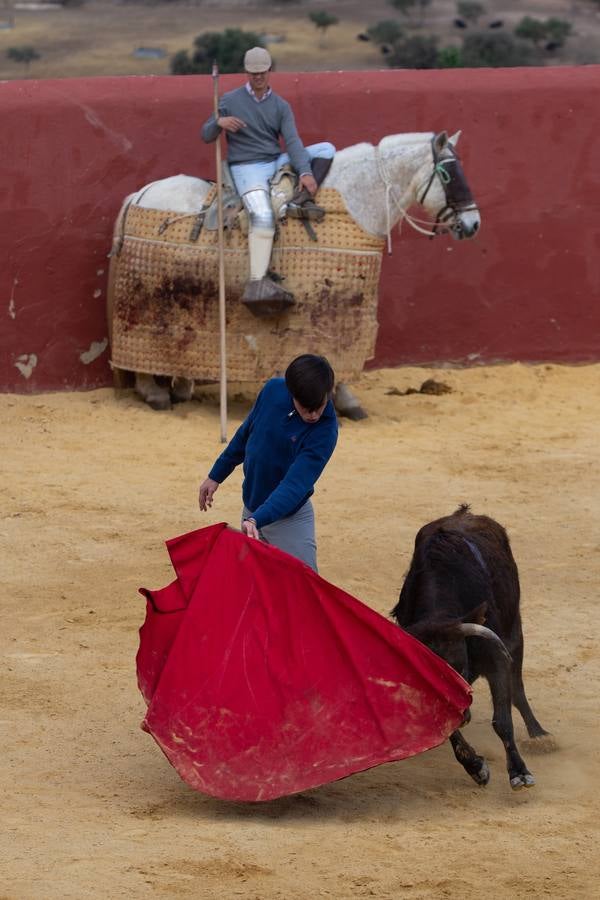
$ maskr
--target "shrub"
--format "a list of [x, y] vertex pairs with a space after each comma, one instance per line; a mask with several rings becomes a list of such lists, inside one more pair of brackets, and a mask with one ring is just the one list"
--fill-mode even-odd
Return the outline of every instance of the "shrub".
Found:
[[370, 27], [367, 31], [367, 34], [374, 43], [391, 45], [397, 42], [403, 37], [404, 33], [402, 29], [395, 20], [383, 20]]
[[40, 58], [40, 54], [36, 51], [34, 47], [30, 45], [21, 45], [17, 46], [9, 47], [6, 52], [6, 55], [11, 61], [23, 63], [28, 67], [32, 61]]
[[551, 40], [562, 46], [567, 38], [572, 32], [572, 24], [568, 21], [552, 17], [546, 20], [545, 24], [547, 37]]
[[391, 52], [386, 58], [387, 64], [393, 68], [432, 69], [438, 67], [438, 39], [434, 36], [427, 36], [415, 35], [397, 43], [392, 47]]
[[527, 16], [523, 17], [514, 30], [515, 35], [526, 40], [530, 40], [537, 47], [539, 43], [546, 39], [546, 28], [545, 23], [541, 20]]
[[460, 0], [457, 3], [457, 12], [460, 17], [469, 22], [476, 22], [485, 11], [484, 5], [474, 0]]
[[525, 66], [534, 64], [532, 49], [525, 42], [517, 41], [509, 34], [501, 32], [482, 31], [469, 34], [464, 38], [462, 51], [463, 63], [464, 67], [506, 67]]
[[459, 47], [449, 46], [439, 50], [437, 64], [439, 68], [463, 68], [464, 66], [462, 51]]
[[415, 4], [417, 0], [388, 0], [388, 4], [399, 12], [405, 15], [408, 15], [409, 11]]

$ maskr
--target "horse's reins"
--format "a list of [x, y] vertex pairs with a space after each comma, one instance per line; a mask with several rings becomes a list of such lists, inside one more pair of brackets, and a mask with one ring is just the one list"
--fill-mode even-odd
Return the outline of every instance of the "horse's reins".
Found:
[[[411, 216], [394, 195], [395, 187], [386, 169], [385, 162], [377, 144], [374, 148], [378, 172], [385, 189], [386, 227], [388, 254], [392, 253], [391, 242], [391, 218], [389, 197], [391, 196], [402, 218], [416, 231], [431, 238], [437, 236], [440, 232], [439, 227], [444, 225], [450, 216], [459, 212], [469, 211], [477, 208], [463, 175], [458, 156], [451, 146], [452, 156], [444, 161], [439, 159], [434, 146], [435, 134], [431, 142], [434, 167], [419, 201], [422, 205], [437, 175], [443, 187], [446, 204], [438, 213], [432, 230], [430, 221]], [[460, 175], [459, 179], [458, 190], [452, 190], [454, 180], [444, 167], [450, 163], [456, 163], [459, 167]], [[419, 226], [426, 225], [430, 226], [429, 231]]]

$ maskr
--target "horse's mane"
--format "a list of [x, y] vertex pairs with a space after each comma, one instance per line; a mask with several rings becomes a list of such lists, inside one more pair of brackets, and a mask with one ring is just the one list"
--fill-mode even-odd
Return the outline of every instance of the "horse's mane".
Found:
[[[431, 140], [434, 132], [425, 132], [423, 133], [408, 133], [389, 135], [382, 138], [378, 145], [379, 149], [384, 152], [404, 146], [408, 147], [414, 144], [427, 142]], [[346, 147], [336, 153], [336, 158], [342, 157], [344, 162], [349, 162], [358, 161], [370, 155], [373, 149], [374, 145], [366, 142], [362, 142], [357, 144]]]

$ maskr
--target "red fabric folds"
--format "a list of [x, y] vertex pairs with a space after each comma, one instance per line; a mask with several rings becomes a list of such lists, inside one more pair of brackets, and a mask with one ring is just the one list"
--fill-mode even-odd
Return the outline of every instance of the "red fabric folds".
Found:
[[143, 728], [150, 732], [182, 778], [193, 788], [213, 796], [238, 801], [268, 800], [323, 784], [388, 761], [402, 759], [438, 745], [460, 724], [472, 698], [469, 685], [448, 665], [400, 628], [340, 589], [324, 580], [299, 560], [218, 523], [166, 542], [177, 580], [160, 591], [141, 590], [148, 602], [137, 658], [138, 683], [148, 706]]

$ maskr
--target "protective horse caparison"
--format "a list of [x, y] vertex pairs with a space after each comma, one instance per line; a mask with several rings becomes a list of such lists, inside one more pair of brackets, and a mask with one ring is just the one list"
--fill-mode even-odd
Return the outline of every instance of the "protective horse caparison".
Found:
[[[313, 224], [315, 241], [299, 219], [280, 219], [270, 268], [297, 300], [290, 310], [266, 321], [253, 317], [240, 300], [248, 274], [247, 236], [243, 214], [230, 220], [224, 236], [228, 380], [256, 385], [282, 369], [299, 351], [326, 355], [337, 374], [337, 410], [358, 419], [365, 415], [345, 384], [359, 376], [366, 360], [373, 356], [377, 329], [378, 284], [385, 238], [401, 219], [425, 235], [448, 234], [457, 239], [474, 237], [480, 226], [480, 213], [473, 200], [455, 150], [456, 139], [443, 132], [385, 136], [377, 146], [363, 143], [338, 151], [318, 194], [318, 203], [327, 210], [323, 222]], [[108, 309], [113, 363], [117, 383], [125, 384], [124, 373], [135, 373], [137, 390], [154, 408], [166, 408], [173, 400], [187, 397], [191, 381], [219, 381], [218, 255], [216, 231], [200, 226], [215, 184], [181, 174], [147, 185], [125, 199], [115, 226], [109, 276]], [[428, 218], [418, 220], [408, 209], [419, 202]], [[160, 386], [153, 376], [165, 376]]]

